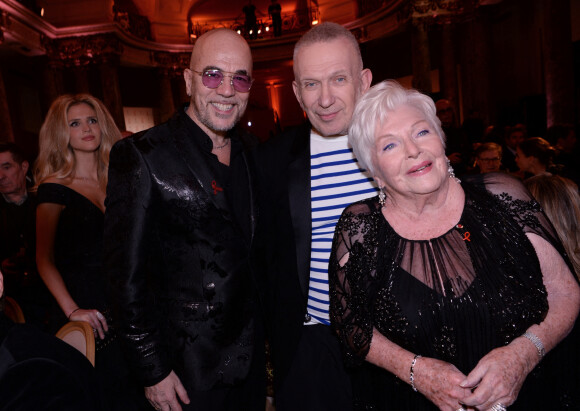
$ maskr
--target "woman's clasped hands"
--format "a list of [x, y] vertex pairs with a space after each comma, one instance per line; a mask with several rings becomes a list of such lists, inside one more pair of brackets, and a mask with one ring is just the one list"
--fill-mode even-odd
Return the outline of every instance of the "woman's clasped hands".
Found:
[[473, 389], [473, 393], [462, 400], [464, 404], [478, 410], [486, 410], [499, 411], [514, 403], [525, 380], [530, 371], [534, 368], [538, 361], [538, 355], [526, 345], [518, 346], [521, 342], [516, 339], [508, 346], [496, 348], [483, 357], [461, 385], [467, 388]]
[[442, 411], [476, 410], [481, 411], [499, 411], [514, 403], [527, 375], [535, 365], [533, 357], [527, 349], [518, 350], [511, 345], [494, 349], [482, 358], [474, 369], [466, 376], [453, 365], [437, 359], [421, 357], [414, 368], [415, 378], [415, 387]]
[[463, 388], [460, 384], [466, 380], [466, 376], [453, 365], [447, 362], [432, 358], [424, 357], [420, 357], [414, 367], [415, 381], [415, 387], [442, 411], [455, 411], [461, 408], [462, 401], [471, 394], [470, 388]]

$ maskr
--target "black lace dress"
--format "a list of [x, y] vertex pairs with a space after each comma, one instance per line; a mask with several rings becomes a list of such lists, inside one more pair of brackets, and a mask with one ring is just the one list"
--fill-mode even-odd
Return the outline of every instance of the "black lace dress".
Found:
[[[347, 207], [337, 225], [329, 269], [332, 326], [338, 331], [347, 363], [357, 370], [354, 390], [357, 409], [375, 410], [437, 410], [435, 406], [422, 395], [413, 391], [406, 381], [402, 381], [387, 371], [364, 362], [372, 337], [373, 327], [393, 342], [414, 353], [452, 363], [467, 375], [484, 355], [493, 349], [507, 344], [544, 319], [548, 310], [547, 292], [543, 284], [539, 262], [527, 233], [537, 234], [548, 241], [564, 254], [551, 225], [537, 203], [517, 180], [502, 174], [487, 174], [472, 177], [462, 183], [466, 202], [459, 222], [442, 236], [422, 241], [407, 240], [396, 233], [383, 216], [377, 198], [367, 199]], [[579, 409], [580, 388], [578, 331], [576, 326], [574, 331], [542, 360], [535, 370], [529, 374], [517, 400], [509, 410]], [[337, 262], [348, 252], [348, 262], [341, 268]]]

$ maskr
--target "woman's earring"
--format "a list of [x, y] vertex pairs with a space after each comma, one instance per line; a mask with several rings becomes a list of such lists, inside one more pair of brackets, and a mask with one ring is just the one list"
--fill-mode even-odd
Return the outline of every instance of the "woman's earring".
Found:
[[455, 179], [454, 180], [458, 183], [462, 182], [461, 181], [460, 179], [456, 177], [452, 166], [450, 161], [447, 157], [448, 170], [449, 178]]
[[379, 199], [379, 202], [382, 208], [383, 207], [385, 206], [386, 199], [386, 195], [383, 187], [381, 187], [378, 195]]

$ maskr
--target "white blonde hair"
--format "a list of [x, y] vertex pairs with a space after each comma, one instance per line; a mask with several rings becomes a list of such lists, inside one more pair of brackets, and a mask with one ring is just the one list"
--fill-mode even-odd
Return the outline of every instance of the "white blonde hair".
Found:
[[355, 106], [351, 125], [349, 129], [348, 138], [357, 159], [361, 167], [367, 169], [372, 175], [376, 175], [373, 160], [373, 156], [377, 128], [386, 122], [391, 112], [404, 104], [409, 105], [421, 111], [440, 137], [445, 146], [445, 138], [440, 121], [436, 114], [435, 104], [430, 97], [413, 89], [406, 89], [394, 80], [385, 80], [370, 88], [361, 98]]

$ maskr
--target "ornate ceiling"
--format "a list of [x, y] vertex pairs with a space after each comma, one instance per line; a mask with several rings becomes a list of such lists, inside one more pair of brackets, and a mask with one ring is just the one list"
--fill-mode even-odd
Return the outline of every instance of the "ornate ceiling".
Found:
[[[214, 27], [242, 28], [244, 21], [243, 7], [251, 3], [256, 7], [256, 16], [264, 31], [256, 40], [251, 42], [255, 61], [283, 60], [290, 57], [292, 46], [300, 35], [309, 28], [313, 20], [333, 21], [346, 25], [363, 41], [385, 35], [396, 30], [407, 17], [401, 12], [410, 0], [278, 0], [282, 8], [283, 36], [276, 38], [265, 28], [271, 23], [266, 10], [272, 0], [59, 0], [0, 0], [0, 55], [16, 52], [28, 56], [43, 55], [54, 50], [55, 42], [84, 37], [113, 34], [123, 46], [122, 59], [129, 64], [150, 64], [150, 52], [184, 53], [189, 51], [196, 36]], [[428, 0], [433, 1], [454, 2], [467, 0]], [[93, 57], [88, 53], [87, 58]]]
[[309, 28], [313, 20], [332, 21], [345, 25], [363, 42], [387, 36], [400, 30], [412, 19], [440, 22], [466, 14], [480, 5], [498, 2], [502, 0], [278, 0], [282, 8], [283, 34], [280, 38], [264, 31], [270, 22], [267, 12], [270, 0], [0, 0], [0, 56], [22, 55], [27, 56], [47, 55], [52, 63], [78, 66], [118, 55], [122, 65], [163, 67], [170, 70], [184, 66], [196, 36], [214, 27], [243, 28], [244, 18], [243, 8], [249, 4], [255, 5], [257, 18], [264, 30], [258, 38], [250, 42], [255, 64], [265, 63], [264, 69], [269, 67], [268, 63], [276, 61], [278, 66], [286, 66], [291, 60], [293, 46], [300, 35]]
[[[154, 40], [160, 43], [188, 43], [188, 25], [192, 24], [204, 27], [229, 26], [236, 23], [243, 24], [244, 20], [243, 7], [251, 3], [256, 7], [256, 18], [269, 21], [268, 10], [271, 0], [124, 0], [37, 0], [38, 7], [44, 7], [44, 19], [57, 27], [64, 27], [74, 25], [92, 24], [106, 20], [107, 15], [112, 15], [114, 6], [117, 11], [146, 17], [151, 27], [151, 33]], [[357, 0], [279, 0], [283, 14], [291, 14], [300, 10], [315, 9], [323, 11], [327, 19], [342, 23], [346, 23], [356, 18]]]

